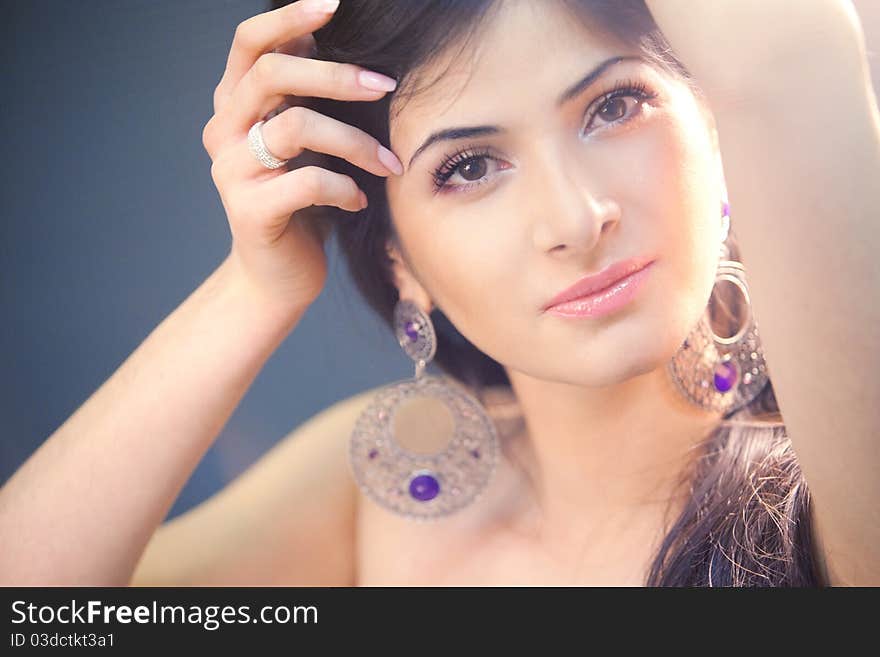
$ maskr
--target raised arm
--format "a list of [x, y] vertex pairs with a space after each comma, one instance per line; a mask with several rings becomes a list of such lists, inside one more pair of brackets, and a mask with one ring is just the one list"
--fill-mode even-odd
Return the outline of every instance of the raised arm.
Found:
[[[326, 22], [333, 10], [325, 2], [301, 1], [251, 17], [237, 27], [224, 74], [214, 93], [215, 112], [203, 130], [203, 142], [212, 160], [211, 174], [223, 202], [232, 235], [232, 249], [222, 265], [136, 349], [120, 368], [24, 464], [0, 490], [0, 585], [127, 585], [146, 545], [200, 459], [221, 430], [263, 364], [320, 293], [326, 279], [325, 228], [297, 212], [312, 205], [332, 205], [355, 213], [365, 207], [366, 197], [349, 176], [315, 166], [275, 167], [273, 159], [255, 156], [248, 136], [257, 129], [274, 159], [291, 160], [307, 149], [339, 156], [381, 177], [402, 170], [394, 155], [365, 132], [295, 104], [299, 97], [322, 97], [361, 102], [382, 99], [389, 88], [365, 84], [356, 65], [315, 60], [308, 56], [315, 44], [311, 33]], [[258, 125], [287, 99], [294, 103]]]
[[880, 317], [880, 269], [877, 255], [880, 250], [880, 118], [866, 55], [865, 37], [852, 3], [847, 0], [715, 0], [697, 3], [686, 0], [648, 0], [648, 5], [671, 44], [707, 92], [715, 117], [730, 199], [732, 220], [751, 282], [751, 299], [773, 375], [774, 390], [793, 446], [812, 495], [814, 532], [828, 580], [833, 585], [880, 585], [880, 448], [880, 383], [875, 373], [880, 354], [876, 335]]

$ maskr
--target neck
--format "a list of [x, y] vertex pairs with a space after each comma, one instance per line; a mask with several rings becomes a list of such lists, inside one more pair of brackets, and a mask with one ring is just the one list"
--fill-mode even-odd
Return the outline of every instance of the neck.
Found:
[[718, 424], [721, 414], [697, 408], [681, 397], [663, 366], [649, 372], [609, 386], [589, 387], [537, 379], [512, 370], [507, 371], [517, 401], [522, 411], [525, 429], [514, 447], [517, 461], [533, 485], [541, 536], [549, 539], [551, 535], [564, 539], [577, 527], [594, 527], [601, 523], [627, 523], [640, 513], [653, 517], [681, 494], [678, 483], [695, 456], [700, 443]]

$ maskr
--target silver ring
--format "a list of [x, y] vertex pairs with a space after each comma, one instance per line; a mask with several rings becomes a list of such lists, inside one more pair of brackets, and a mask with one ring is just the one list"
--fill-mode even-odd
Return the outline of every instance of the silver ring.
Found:
[[261, 164], [268, 169], [276, 169], [285, 165], [288, 160], [282, 160], [276, 157], [268, 150], [263, 139], [262, 130], [263, 120], [260, 120], [251, 127], [248, 134], [248, 142], [249, 148], [252, 153]]

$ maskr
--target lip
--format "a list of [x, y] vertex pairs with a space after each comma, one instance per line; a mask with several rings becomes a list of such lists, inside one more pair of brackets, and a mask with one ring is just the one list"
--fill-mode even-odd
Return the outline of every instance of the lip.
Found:
[[566, 316], [597, 316], [609, 313], [624, 305], [634, 296], [642, 281], [647, 277], [649, 270], [655, 259], [650, 257], [636, 257], [613, 264], [596, 274], [582, 278], [574, 284], [557, 295], [542, 308], [544, 312]]

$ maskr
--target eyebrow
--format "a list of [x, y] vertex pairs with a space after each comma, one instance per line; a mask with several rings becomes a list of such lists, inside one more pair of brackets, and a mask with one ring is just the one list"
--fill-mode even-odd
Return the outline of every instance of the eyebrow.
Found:
[[[429, 147], [437, 142], [458, 140], [466, 138], [488, 135], [496, 135], [506, 131], [499, 126], [495, 125], [485, 125], [481, 126], [459, 127], [440, 130], [433, 133], [418, 147], [410, 159], [408, 166], [410, 168], [414, 160]], [[627, 56], [615, 56], [604, 61], [599, 64], [582, 78], [561, 93], [556, 102], [557, 109], [577, 96], [592, 85], [610, 67], [622, 61], [644, 59], [640, 56], [629, 55]]]

